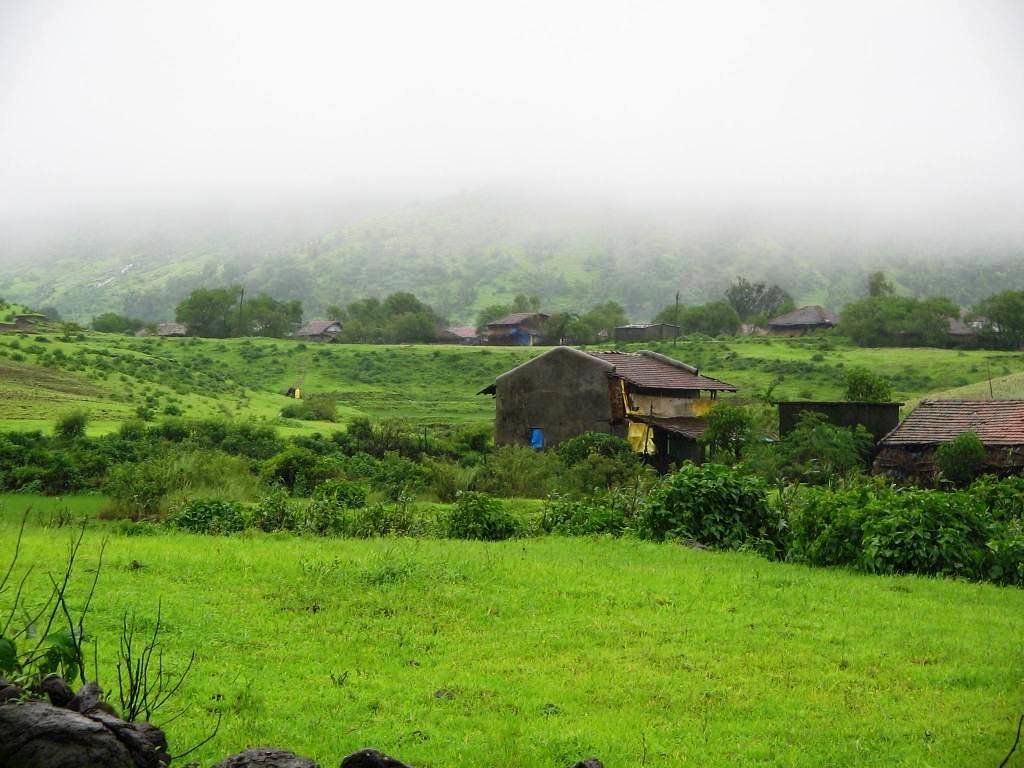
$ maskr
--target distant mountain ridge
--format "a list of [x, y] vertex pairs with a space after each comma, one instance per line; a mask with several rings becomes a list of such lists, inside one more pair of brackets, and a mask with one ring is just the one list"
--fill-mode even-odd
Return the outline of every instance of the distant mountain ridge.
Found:
[[55, 306], [64, 317], [84, 323], [101, 312], [116, 311], [145, 320], [172, 319], [176, 303], [195, 287], [240, 283], [250, 295], [265, 291], [281, 299], [301, 298], [308, 318], [321, 315], [326, 306], [396, 291], [412, 291], [453, 322], [473, 322], [480, 307], [510, 300], [515, 294], [541, 295], [545, 310], [580, 310], [610, 299], [621, 302], [634, 320], [647, 320], [680, 293], [681, 302], [696, 303], [717, 299], [738, 275], [780, 284], [800, 302], [836, 308], [864, 294], [865, 275], [883, 268], [901, 291], [915, 295], [945, 295], [966, 306], [996, 291], [1024, 287], [1024, 247], [938, 238], [851, 235], [851, 228], [833, 229], [743, 215], [711, 217], [685, 210], [654, 215], [604, 204], [564, 204], [521, 195], [475, 194], [359, 214], [342, 207], [314, 212], [185, 221], [172, 218], [83, 228], [25, 248], [6, 244], [0, 254], [0, 297], [35, 307]]

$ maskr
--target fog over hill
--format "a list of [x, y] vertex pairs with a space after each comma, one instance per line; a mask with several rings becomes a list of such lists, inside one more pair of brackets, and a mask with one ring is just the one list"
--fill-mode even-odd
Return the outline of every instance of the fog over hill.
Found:
[[311, 0], [297, 8], [239, 0], [142, 4], [124, 0], [82, 5], [43, 1], [0, 4], [0, 297], [50, 306], [79, 321], [110, 309], [152, 320], [171, 317], [175, 303], [194, 286], [231, 283], [304, 301], [308, 314], [367, 295], [411, 289], [454, 321], [470, 321], [478, 307], [520, 293], [539, 294], [550, 309], [580, 309], [607, 298], [621, 301], [635, 319], [647, 319], [679, 291], [684, 302], [714, 299], [737, 274], [779, 283], [800, 300], [839, 306], [862, 293], [865, 272], [883, 267], [907, 294], [943, 293], [966, 305], [999, 288], [1023, 287], [1024, 235], [1024, 7], [1016, 0], [869, 2], [637, 2], [629, 5], [559, 0], [500, 7], [460, 0], [350, 4]]

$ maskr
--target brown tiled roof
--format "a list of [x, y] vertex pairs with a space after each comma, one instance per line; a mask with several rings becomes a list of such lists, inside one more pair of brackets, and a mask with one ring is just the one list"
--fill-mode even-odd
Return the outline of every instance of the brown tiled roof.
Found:
[[656, 353], [647, 351], [632, 353], [608, 351], [609, 352], [589, 352], [590, 355], [613, 365], [615, 369], [611, 374], [637, 386], [652, 389], [677, 389], [694, 390], [737, 391], [733, 385], [708, 377], [700, 375], [696, 368]]
[[705, 433], [707, 426], [707, 419], [698, 417], [653, 417], [630, 415], [629, 420], [650, 425], [696, 441]]
[[882, 445], [929, 445], [945, 443], [968, 431], [976, 432], [984, 445], [1024, 445], [1024, 400], [997, 400], [977, 401], [955, 400], [925, 400], [897, 427], [882, 440]]
[[837, 321], [835, 314], [817, 305], [803, 307], [771, 319], [767, 322], [769, 326], [799, 326], [822, 325], [835, 325]]
[[516, 326], [528, 320], [538, 318], [545, 321], [549, 316], [543, 313], [523, 312], [518, 313], [513, 313], [497, 319], [487, 324], [487, 327], [502, 326]]
[[465, 339], [470, 339], [474, 338], [478, 335], [474, 326], [452, 326], [445, 329], [448, 332], [455, 336]]

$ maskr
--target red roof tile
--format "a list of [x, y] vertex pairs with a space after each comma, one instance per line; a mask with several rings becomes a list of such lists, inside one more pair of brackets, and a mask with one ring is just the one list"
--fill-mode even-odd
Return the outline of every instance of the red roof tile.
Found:
[[733, 385], [698, 374], [698, 369], [654, 352], [642, 351], [638, 353], [610, 352], [589, 352], [588, 354], [611, 364], [616, 368], [611, 374], [637, 386], [650, 389], [673, 389], [727, 391], [737, 391]]
[[882, 440], [882, 445], [926, 445], [947, 443], [966, 431], [974, 431], [985, 445], [1024, 445], [1024, 400], [999, 400], [977, 401], [953, 400], [925, 400], [897, 427]]
[[817, 305], [802, 307], [777, 317], [771, 318], [768, 322], [769, 327], [780, 327], [822, 325], [834, 325], [838, 322], [834, 313]]

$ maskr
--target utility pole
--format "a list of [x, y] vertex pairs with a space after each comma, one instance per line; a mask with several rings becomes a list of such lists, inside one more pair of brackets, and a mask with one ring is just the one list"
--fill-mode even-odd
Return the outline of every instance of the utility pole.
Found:
[[674, 323], [677, 329], [673, 338], [673, 347], [676, 348], [680, 329], [679, 324], [679, 309], [680, 293], [678, 290], [675, 294]]
[[243, 314], [244, 286], [240, 290], [239, 306], [238, 311], [238, 318], [237, 325], [238, 327], [236, 335], [241, 336], [243, 327], [242, 322]]

